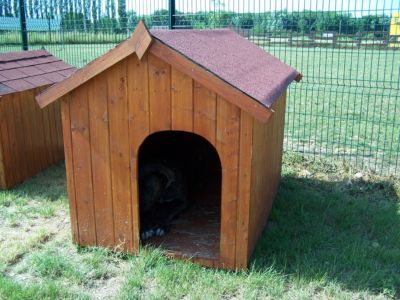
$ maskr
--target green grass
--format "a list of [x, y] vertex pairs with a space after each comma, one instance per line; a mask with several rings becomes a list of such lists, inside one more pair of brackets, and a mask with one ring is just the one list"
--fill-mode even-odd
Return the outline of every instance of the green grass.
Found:
[[[171, 260], [164, 257], [159, 249], [143, 248], [139, 256], [124, 255], [100, 248], [80, 248], [71, 243], [70, 230], [65, 188], [64, 167], [61, 163], [12, 190], [0, 192], [0, 258], [0, 299], [182, 299], [233, 299], [294, 299], [352, 299], [356, 298], [379, 299], [394, 299], [400, 297], [400, 179], [395, 177], [381, 177], [368, 172], [351, 169], [346, 162], [332, 162], [325, 160], [311, 161], [296, 154], [285, 154], [282, 181], [267, 227], [258, 243], [248, 271], [232, 272], [204, 268], [188, 262]], [[53, 206], [54, 214], [26, 213], [16, 214], [17, 226], [7, 217], [19, 211], [28, 211], [39, 204], [44, 208]]]
[[74, 292], [71, 292], [69, 288], [58, 285], [52, 281], [45, 281], [40, 283], [34, 284], [26, 284], [17, 282], [9, 278], [0, 275], [0, 298], [10, 300], [18, 300], [47, 299], [51, 300], [56, 299], [69, 299], [73, 300], [88, 299], [90, 298], [86, 295]]
[[[400, 51], [369, 49], [350, 49], [310, 48], [294, 47], [265, 47], [265, 49], [300, 71], [304, 76], [301, 84], [291, 84], [289, 90], [287, 108], [285, 149], [299, 152], [308, 157], [333, 157], [347, 160], [358, 168], [366, 168], [387, 175], [400, 173], [400, 64]], [[44, 43], [31, 46], [31, 49], [45, 48], [58, 57], [76, 66], [81, 67], [113, 47], [114, 43], [92, 44], [48, 44]], [[21, 50], [19, 46], [0, 45], [0, 52]]]

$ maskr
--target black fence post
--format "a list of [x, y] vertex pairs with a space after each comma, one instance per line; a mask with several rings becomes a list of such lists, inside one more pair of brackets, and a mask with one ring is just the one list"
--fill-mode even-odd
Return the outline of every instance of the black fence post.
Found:
[[169, 0], [168, 20], [169, 29], [174, 29], [176, 20], [175, 17], [176, 10], [175, 7], [175, 0]]
[[20, 14], [20, 24], [21, 30], [22, 48], [24, 50], [28, 50], [28, 41], [26, 23], [26, 18], [25, 11], [26, 13], [25, 6], [25, 0], [19, 0]]

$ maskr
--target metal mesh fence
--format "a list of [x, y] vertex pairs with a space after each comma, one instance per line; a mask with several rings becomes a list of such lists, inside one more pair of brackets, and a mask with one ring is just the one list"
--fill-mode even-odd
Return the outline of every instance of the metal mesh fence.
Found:
[[[130, 35], [140, 18], [151, 28], [197, 29], [229, 27], [303, 73], [304, 77], [301, 83], [289, 86], [285, 135], [285, 150], [298, 152], [310, 157], [325, 157], [336, 160], [340, 159], [359, 168], [367, 168], [383, 175], [400, 174], [400, 12], [400, 2], [381, 0], [295, 1], [227, 0], [202, 1], [198, 0], [176, 1], [157, 0], [135, 1], [115, 0], [94, 1], [76, 0], [72, 1], [39, 0], [26, 2], [28, 49], [44, 48], [73, 65], [80, 67], [102, 54]], [[0, 7], [0, 52], [21, 50], [21, 35], [18, 3], [10, 0], [2, 0]]]

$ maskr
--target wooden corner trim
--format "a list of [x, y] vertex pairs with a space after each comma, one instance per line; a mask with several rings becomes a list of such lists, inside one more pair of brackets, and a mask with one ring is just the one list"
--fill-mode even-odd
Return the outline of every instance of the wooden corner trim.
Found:
[[168, 63], [181, 72], [191, 77], [207, 88], [215, 92], [224, 98], [229, 102], [237, 106], [250, 114], [263, 123], [267, 122], [272, 114], [271, 110], [261, 104], [241, 91], [199, 65], [193, 62], [175, 50], [164, 44], [155, 38], [149, 51], [156, 56]]
[[36, 97], [36, 101], [42, 109], [49, 104], [60, 98], [97, 75], [133, 53], [136, 52], [139, 58], [143, 56], [151, 44], [152, 42], [152, 37], [145, 25], [143, 21], [140, 21], [137, 26], [131, 37], [120, 44], [103, 55], [94, 60], [84, 67], [78, 70], [68, 78], [50, 87]]

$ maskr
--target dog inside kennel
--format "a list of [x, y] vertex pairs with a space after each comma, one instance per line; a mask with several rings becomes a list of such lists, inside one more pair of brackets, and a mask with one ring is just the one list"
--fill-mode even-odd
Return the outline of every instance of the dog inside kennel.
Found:
[[206, 139], [196, 134], [180, 131], [163, 131], [152, 134], [145, 139], [139, 150], [139, 198], [140, 220], [140, 235], [142, 243], [160, 246], [167, 251], [183, 256], [194, 256], [204, 258], [216, 258], [219, 254], [221, 198], [221, 164], [216, 150]]

